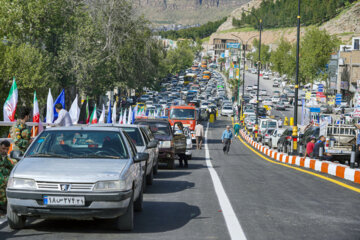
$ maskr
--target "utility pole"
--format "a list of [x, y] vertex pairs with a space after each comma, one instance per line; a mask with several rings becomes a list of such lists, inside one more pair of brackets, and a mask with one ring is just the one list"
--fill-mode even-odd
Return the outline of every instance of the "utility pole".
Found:
[[297, 39], [296, 58], [296, 70], [295, 89], [295, 94], [294, 113], [294, 117], [293, 136], [293, 154], [297, 156], [298, 150], [298, 145], [297, 147], [298, 139], [298, 129], [297, 125], [298, 113], [298, 98], [299, 78], [299, 61], [300, 41], [300, 8], [301, 0], [298, 0], [298, 7], [297, 26]]

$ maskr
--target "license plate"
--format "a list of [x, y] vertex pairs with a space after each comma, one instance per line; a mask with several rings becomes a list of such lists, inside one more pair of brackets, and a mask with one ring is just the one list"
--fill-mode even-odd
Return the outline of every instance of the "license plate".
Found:
[[85, 198], [83, 197], [64, 196], [44, 196], [44, 197], [43, 201], [44, 205], [55, 206], [84, 206], [85, 204]]

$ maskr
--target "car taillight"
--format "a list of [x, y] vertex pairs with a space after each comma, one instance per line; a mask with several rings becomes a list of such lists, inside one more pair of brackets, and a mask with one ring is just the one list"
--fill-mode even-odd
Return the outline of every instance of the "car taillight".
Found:
[[268, 135], [270, 134], [265, 134], [266, 137], [270, 136]]
[[285, 138], [288, 140], [292, 140], [292, 136], [289, 136]]

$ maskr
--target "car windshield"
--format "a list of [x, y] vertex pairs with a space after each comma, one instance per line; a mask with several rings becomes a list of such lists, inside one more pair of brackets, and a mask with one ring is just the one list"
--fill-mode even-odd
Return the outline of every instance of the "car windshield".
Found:
[[232, 110], [232, 107], [230, 106], [224, 106], [223, 109], [228, 110]]
[[170, 135], [170, 130], [169, 125], [168, 125], [164, 123], [148, 122], [140, 122], [139, 124], [145, 125], [149, 126], [150, 129], [153, 134], [158, 135], [166, 135], [166, 136]]
[[124, 131], [128, 133], [128, 134], [131, 138], [133, 142], [136, 146], [144, 146], [144, 143], [140, 132], [138, 128], [125, 127], [121, 129], [125, 130]]
[[104, 131], [88, 131], [84, 130], [74, 131], [69, 131], [63, 130], [61, 131], [46, 131], [41, 134], [31, 146], [27, 152], [25, 157], [39, 157], [44, 158], [48, 157], [69, 158], [112, 158], [125, 159], [129, 157], [127, 149], [121, 136], [118, 132]]
[[194, 119], [195, 117], [195, 110], [193, 109], [178, 109], [174, 108], [176, 109], [171, 109], [170, 114], [170, 119]]

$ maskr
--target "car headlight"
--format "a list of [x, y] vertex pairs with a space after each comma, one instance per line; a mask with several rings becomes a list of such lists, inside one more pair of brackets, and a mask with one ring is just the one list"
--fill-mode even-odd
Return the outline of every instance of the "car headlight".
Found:
[[116, 181], [100, 181], [96, 183], [93, 190], [96, 191], [124, 191], [128, 190], [124, 181], [118, 180], [114, 180]]
[[171, 141], [160, 141], [160, 148], [171, 148]]
[[37, 189], [36, 183], [33, 179], [15, 178], [10, 178], [7, 185], [7, 188], [12, 189], [25, 189], [29, 190], [33, 189]]

